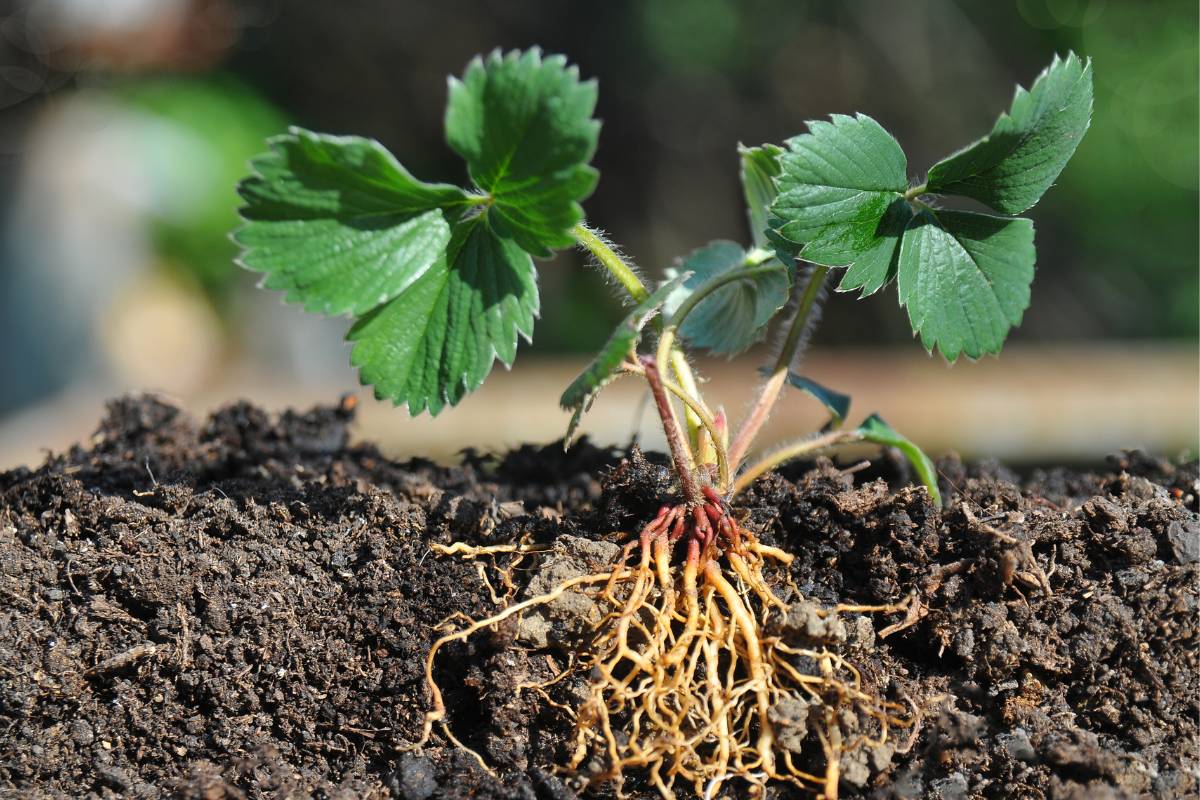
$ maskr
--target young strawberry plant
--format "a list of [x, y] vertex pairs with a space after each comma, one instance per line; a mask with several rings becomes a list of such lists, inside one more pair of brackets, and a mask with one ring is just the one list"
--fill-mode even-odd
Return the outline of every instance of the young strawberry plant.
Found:
[[[988, 135], [939, 162], [915, 183], [899, 143], [870, 117], [836, 115], [784, 143], [739, 150], [750, 231], [749, 245], [717, 240], [691, 253], [658, 285], [650, 285], [604, 234], [584, 223], [580, 204], [596, 186], [596, 87], [562, 59], [533, 50], [476, 58], [450, 86], [445, 122], [447, 143], [466, 161], [470, 187], [421, 182], [375, 141], [298, 130], [276, 138], [240, 187], [245, 224], [236, 234], [245, 267], [264, 273], [263, 286], [316, 313], [351, 316], [352, 362], [379, 398], [435, 415], [481, 385], [497, 360], [512, 365], [520, 337], [531, 338], [539, 306], [535, 260], [581, 246], [628, 296], [629, 313], [560, 401], [572, 414], [567, 440], [603, 386], [624, 375], [645, 380], [667, 440], [677, 489], [606, 572], [569, 579], [550, 593], [523, 600], [436, 641], [425, 666], [433, 702], [419, 747], [447, 714], [432, 671], [440, 647], [571, 591], [587, 593], [606, 613], [568, 669], [590, 678], [589, 697], [572, 712], [576, 742], [565, 769], [594, 764], [587, 781], [620, 780], [637, 769], [667, 797], [682, 783], [709, 797], [726, 781], [788, 781], [836, 796], [843, 753], [886, 740], [892, 727], [909, 724], [900, 707], [867, 690], [854, 666], [830, 647], [807, 644], [774, 632], [800, 594], [767, 581], [767, 566], [791, 562], [791, 554], [764, 545], [730, 513], [730, 501], [760, 475], [785, 461], [850, 443], [867, 442], [900, 449], [935, 502], [940, 502], [934, 467], [919, 449], [875, 415], [847, 429], [850, 398], [798, 373], [797, 366], [829, 282], [867, 298], [892, 283], [923, 346], [951, 360], [997, 353], [1028, 305], [1035, 261], [1033, 223], [1022, 216], [1057, 179], [1088, 127], [1092, 105], [1091, 66], [1073, 54], [1055, 59], [1028, 90], [1020, 89]], [[774, 328], [778, 341], [752, 409], [735, 429], [723, 409], [702, 395], [688, 355], [694, 349], [736, 356]], [[744, 463], [786, 385], [810, 395], [830, 413], [825, 429]], [[944, 198], [958, 196], [986, 205], [993, 213], [943, 208]], [[523, 549], [455, 546], [444, 550], [469, 556]], [[779, 716], [787, 708], [809, 709], [799, 722]]]

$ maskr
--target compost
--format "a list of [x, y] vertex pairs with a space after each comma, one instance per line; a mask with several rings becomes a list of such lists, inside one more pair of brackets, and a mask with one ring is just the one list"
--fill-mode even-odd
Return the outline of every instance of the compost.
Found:
[[[16, 797], [351, 798], [575, 798], [579, 778], [556, 767], [569, 761], [573, 725], [566, 712], [588, 689], [579, 679], [557, 681], [592, 609], [579, 601], [547, 606], [445, 647], [435, 663], [451, 732], [490, 768], [435, 729], [426, 747], [410, 752], [430, 703], [423, 658], [447, 626], [487, 617], [509, 603], [613, 557], [658, 511], [672, 491], [665, 458], [630, 449], [525, 447], [497, 457], [465, 451], [458, 467], [389, 460], [370, 444], [351, 443], [354, 402], [274, 416], [243, 402], [199, 422], [163, 399], [140, 395], [113, 401], [92, 440], [42, 464], [0, 474], [0, 795]], [[1196, 796], [1198, 782], [1200, 517], [1197, 467], [1129, 452], [1090, 472], [1051, 468], [1019, 476], [999, 465], [940, 460], [944, 509], [911, 485], [903, 461], [885, 456], [866, 467], [820, 460], [762, 478], [734, 504], [740, 527], [796, 558], [767, 577], [805, 597], [780, 624], [781, 634], [837, 646], [856, 664], [866, 688], [909, 712], [886, 745], [849, 752], [841, 765], [841, 797], [950, 798], [976, 797], [1095, 798]], [[434, 551], [457, 542], [478, 547], [525, 542], [549, 551], [517, 560], [461, 558]], [[775, 713], [803, 753], [805, 708], [780, 708]], [[906, 609], [825, 617], [804, 611], [840, 604]], [[659, 796], [632, 776], [623, 789], [632, 798]], [[779, 798], [812, 795], [782, 784], [766, 793]], [[739, 796], [732, 782], [719, 796]]]

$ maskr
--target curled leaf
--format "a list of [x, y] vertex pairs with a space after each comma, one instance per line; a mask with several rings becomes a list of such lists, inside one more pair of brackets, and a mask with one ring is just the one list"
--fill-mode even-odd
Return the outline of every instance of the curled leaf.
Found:
[[735, 355], [762, 339], [767, 325], [775, 314], [786, 304], [790, 287], [789, 271], [773, 258], [758, 264], [749, 263], [744, 249], [734, 242], [717, 240], [695, 251], [682, 261], [681, 269], [693, 273], [670, 298], [666, 304], [670, 313], [674, 313], [690, 293], [706, 291], [708, 285], [724, 282], [696, 305], [683, 321], [678, 333], [694, 346], [706, 348], [717, 354]]
[[[793, 372], [788, 372], [786, 380], [789, 385], [811, 396], [823, 405], [830, 414], [830, 428], [840, 427], [848, 414], [851, 403], [851, 397], [828, 388], [806, 377], [797, 374]], [[761, 372], [768, 373], [765, 369]]]
[[918, 446], [895, 430], [876, 414], [871, 414], [854, 432], [864, 440], [885, 446], [897, 448], [907, 459], [928, 491], [935, 505], [941, 507], [941, 495], [938, 487], [936, 468], [932, 461]]

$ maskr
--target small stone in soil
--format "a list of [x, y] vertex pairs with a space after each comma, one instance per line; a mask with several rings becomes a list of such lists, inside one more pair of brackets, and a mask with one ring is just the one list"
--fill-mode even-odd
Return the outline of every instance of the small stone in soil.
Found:
[[1187, 523], [1172, 521], [1168, 527], [1167, 534], [1174, 556], [1179, 563], [1184, 565], [1200, 561], [1200, 524], [1193, 520]]
[[438, 788], [433, 765], [428, 759], [406, 753], [401, 756], [398, 767], [388, 779], [389, 788], [404, 800], [428, 800]]

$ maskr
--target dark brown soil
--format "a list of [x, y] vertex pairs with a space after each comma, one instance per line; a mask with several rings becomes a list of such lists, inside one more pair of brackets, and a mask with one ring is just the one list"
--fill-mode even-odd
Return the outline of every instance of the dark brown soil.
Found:
[[[154, 398], [115, 401], [92, 441], [37, 468], [0, 473], [0, 797], [239, 797], [572, 798], [571, 780], [555, 774], [570, 723], [516, 684], [551, 675], [560, 655], [518, 646], [508, 628], [446, 648], [438, 664], [454, 731], [499, 770], [499, 783], [437, 734], [418, 755], [396, 749], [416, 736], [427, 704], [421, 665], [439, 622], [454, 612], [483, 617], [496, 609], [472, 562], [431, 554], [429, 542], [508, 542], [528, 533], [541, 542], [566, 534], [615, 540], [647, 519], [670, 488], [661, 461], [588, 447], [523, 448], [498, 459], [466, 454], [460, 469], [388, 461], [371, 446], [347, 444], [353, 404], [272, 418], [246, 403], [222, 410], [202, 425]], [[747, 527], [797, 555], [791, 575], [804, 593], [821, 602], [885, 603], [918, 593], [910, 626], [883, 639], [878, 634], [899, 616], [855, 620], [858, 663], [875, 689], [923, 708], [919, 726], [899, 734], [896, 753], [847, 770], [845, 797], [1185, 797], [1198, 791], [1198, 469], [1127, 453], [1101, 473], [1039, 472], [1022, 481], [1002, 468], [942, 460], [946, 510], [936, 510], [889, 459], [849, 475], [824, 462], [763, 479], [742, 501]]]

